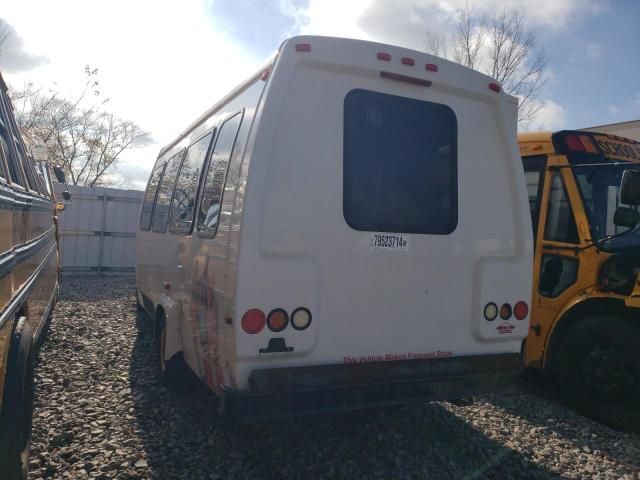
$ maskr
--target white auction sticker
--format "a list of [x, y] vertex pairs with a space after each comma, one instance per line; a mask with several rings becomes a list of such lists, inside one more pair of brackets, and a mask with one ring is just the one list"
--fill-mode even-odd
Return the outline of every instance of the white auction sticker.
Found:
[[407, 251], [409, 247], [409, 240], [407, 236], [399, 234], [385, 233], [372, 233], [370, 239], [370, 249], [403, 251]]

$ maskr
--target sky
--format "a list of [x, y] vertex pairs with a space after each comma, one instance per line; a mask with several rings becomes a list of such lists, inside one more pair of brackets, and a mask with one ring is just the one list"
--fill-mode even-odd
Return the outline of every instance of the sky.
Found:
[[98, 69], [101, 95], [108, 98], [107, 109], [121, 117], [135, 122], [152, 135], [146, 146], [127, 152], [117, 170], [122, 182], [131, 188], [143, 189], [159, 150], [225, 94], [261, 67], [284, 39], [297, 34], [315, 34], [367, 39], [424, 51], [426, 32], [448, 35], [454, 28], [456, 12], [470, 4], [478, 15], [490, 15], [505, 8], [524, 8], [528, 27], [536, 31], [538, 44], [546, 52], [548, 79], [539, 99], [543, 107], [529, 129], [577, 128], [640, 119], [640, 3], [636, 0], [173, 0], [0, 0], [0, 17], [12, 30], [0, 53], [0, 68], [6, 80], [17, 89], [30, 81], [37, 87], [57, 89], [70, 96], [83, 85], [85, 64]]

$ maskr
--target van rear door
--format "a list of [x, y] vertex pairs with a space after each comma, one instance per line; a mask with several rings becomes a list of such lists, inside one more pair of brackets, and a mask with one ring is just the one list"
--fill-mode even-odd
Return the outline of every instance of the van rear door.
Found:
[[[486, 320], [483, 313], [487, 304], [514, 306], [519, 301], [529, 302], [531, 289], [532, 237], [523, 173], [520, 165], [515, 133], [517, 103], [510, 96], [489, 89], [490, 78], [433, 56], [366, 42], [311, 38], [311, 51], [297, 52], [294, 46], [305, 38], [286, 43], [268, 86], [248, 179], [239, 268], [237, 311], [241, 314], [252, 308], [293, 310], [308, 307], [314, 320], [304, 332], [289, 328], [276, 334], [266, 329], [258, 335], [247, 335], [237, 326], [238, 365], [249, 370], [255, 360], [271, 361], [273, 366], [297, 363], [318, 364], [517, 352], [527, 331], [527, 319], [515, 320], [512, 314]], [[283, 337], [295, 354], [262, 355], [258, 352], [274, 337]], [[381, 48], [393, 61], [374, 60]], [[426, 70], [425, 64], [438, 64], [437, 73]]]

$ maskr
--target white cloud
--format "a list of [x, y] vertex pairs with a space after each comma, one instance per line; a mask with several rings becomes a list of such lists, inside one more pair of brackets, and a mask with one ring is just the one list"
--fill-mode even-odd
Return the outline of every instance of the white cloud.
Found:
[[47, 63], [48, 59], [41, 55], [34, 54], [25, 50], [24, 41], [11, 24], [0, 18], [0, 66], [3, 72], [11, 73], [29, 70], [43, 64]]
[[586, 50], [588, 57], [592, 60], [597, 60], [601, 58], [603, 53], [603, 49], [602, 48], [599, 44], [595, 43], [588, 43], [586, 49]]
[[264, 59], [255, 58], [212, 29], [201, 2], [194, 0], [171, 2], [113, 0], [97, 11], [94, 3], [75, 0], [63, 3], [26, 1], [3, 4], [2, 16], [18, 30], [24, 39], [26, 51], [47, 55], [51, 63], [30, 71], [6, 76], [6, 80], [19, 87], [28, 79], [45, 88], [55, 82], [64, 94], [77, 91], [84, 79], [84, 64], [99, 68], [100, 91], [111, 99], [107, 107], [119, 116], [132, 120], [151, 133], [156, 143], [126, 154], [120, 169], [126, 177], [132, 172], [132, 182], [145, 181], [160, 148], [170, 141], [216, 101], [260, 67]]
[[540, 102], [541, 108], [529, 125], [528, 130], [534, 131], [539, 130], [560, 130], [566, 127], [566, 111], [561, 105], [549, 99]]

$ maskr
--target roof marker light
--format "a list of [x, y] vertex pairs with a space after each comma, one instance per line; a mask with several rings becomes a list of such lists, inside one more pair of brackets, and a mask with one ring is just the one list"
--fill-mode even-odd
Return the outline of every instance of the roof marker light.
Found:
[[427, 71], [436, 72], [438, 71], [438, 65], [429, 63], [428, 62], [425, 66], [425, 68]]
[[265, 69], [262, 74], [261, 76], [261, 80], [264, 81], [266, 81], [268, 78], [270, 74], [270, 70], [269, 69]]
[[415, 60], [412, 58], [408, 57], [404, 57], [401, 59], [401, 63], [405, 65], [411, 66], [415, 65]]
[[307, 52], [311, 51], [311, 45], [307, 43], [299, 43], [301, 44], [296, 44], [295, 49], [298, 52]]
[[566, 146], [570, 151], [579, 152], [584, 152], [585, 148], [578, 135], [567, 135], [565, 138]]
[[400, 81], [415, 85], [423, 86], [428, 87], [432, 85], [431, 81], [419, 78], [403, 75], [385, 71], [383, 71], [379, 73], [382, 78]]
[[377, 59], [380, 60], [385, 61], [389, 61], [391, 60], [391, 56], [389, 53], [383, 52], [378, 52], [377, 55]]
[[498, 84], [493, 82], [489, 84], [489, 89], [490, 89], [495, 92], [500, 92], [501, 90], [500, 84], [499, 86]]

